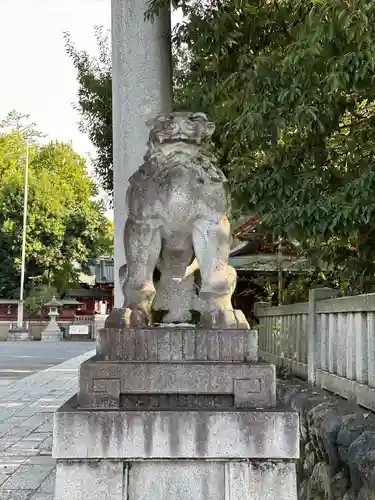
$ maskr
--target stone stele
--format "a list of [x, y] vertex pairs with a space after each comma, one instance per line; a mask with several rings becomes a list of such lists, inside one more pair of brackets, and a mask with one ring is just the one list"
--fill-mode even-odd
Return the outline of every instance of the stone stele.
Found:
[[[124, 230], [124, 244], [127, 266], [123, 287], [124, 298], [123, 313], [123, 325], [127, 327], [145, 327], [152, 324], [152, 310], [167, 311], [164, 322], [183, 323], [191, 320], [191, 311], [200, 312], [200, 326], [206, 328], [250, 328], [242, 312], [234, 310], [230, 301], [236, 285], [236, 272], [228, 263], [231, 236], [229, 220], [230, 202], [226, 178], [216, 164], [216, 159], [212, 151], [211, 137], [215, 127], [203, 113], [172, 113], [156, 117], [149, 136], [148, 147], [143, 164], [130, 178], [127, 193], [128, 215]], [[160, 279], [155, 287], [154, 278], [155, 269], [159, 269]]]

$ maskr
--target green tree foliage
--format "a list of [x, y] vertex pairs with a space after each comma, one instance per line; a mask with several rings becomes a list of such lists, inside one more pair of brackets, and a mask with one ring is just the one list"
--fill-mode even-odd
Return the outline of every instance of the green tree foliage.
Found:
[[[316, 263], [327, 265], [349, 281], [351, 292], [369, 289], [374, 285], [375, 264], [375, 208], [371, 197], [375, 187], [375, 86], [375, 2], [364, 0], [317, 0], [309, 2], [301, 0], [275, 0], [271, 2], [252, 0], [182, 0], [176, 3], [184, 9], [187, 21], [175, 29], [174, 38], [179, 63], [176, 74], [177, 98], [182, 107], [201, 109], [209, 112], [218, 125], [216, 139], [222, 166], [230, 179], [234, 202], [243, 211], [254, 207], [265, 222], [283, 237], [300, 240]], [[166, 2], [151, 0], [151, 13]]]
[[28, 295], [24, 303], [25, 313], [30, 314], [42, 311], [44, 304], [48, 303], [54, 296], [58, 299], [58, 293], [57, 288], [53, 287], [43, 284], [38, 285], [34, 286], [29, 290]]
[[[299, 240], [314, 262], [327, 268], [346, 281], [348, 290], [354, 292], [372, 289], [375, 275], [375, 210], [372, 196], [375, 186], [374, 143], [375, 103], [375, 2], [367, 0], [174, 0], [173, 6], [182, 8], [185, 19], [173, 32], [175, 104], [178, 109], [197, 109], [208, 112], [218, 126], [214, 138], [221, 167], [229, 178], [235, 207], [239, 212], [256, 211], [267, 225], [283, 238]], [[150, 20], [170, 0], [151, 0], [147, 16]], [[81, 77], [82, 92], [99, 79], [89, 78], [85, 83]], [[104, 86], [95, 95], [104, 95]], [[106, 120], [111, 115], [106, 107]]]
[[107, 220], [106, 228], [102, 235], [100, 236], [98, 241], [99, 247], [103, 249], [103, 256], [108, 256], [110, 257], [114, 255], [114, 224], [112, 220]]
[[108, 38], [108, 33], [104, 32], [102, 28], [96, 27], [95, 32], [99, 54], [98, 58], [92, 57], [85, 51], [78, 51], [68, 32], [64, 34], [66, 50], [77, 71], [79, 87], [77, 109], [83, 118], [80, 125], [82, 131], [87, 133], [92, 143], [96, 149], [97, 155], [93, 162], [94, 170], [102, 188], [111, 196], [113, 192], [113, 173], [112, 164], [113, 160], [112, 147], [112, 90], [111, 55]]
[[[30, 155], [26, 257], [26, 269], [25, 284], [27, 289], [44, 284], [57, 286], [61, 292], [72, 282], [77, 280], [80, 269], [90, 263], [99, 255], [111, 251], [111, 235], [103, 204], [96, 200], [96, 186], [87, 174], [84, 160], [74, 152], [69, 144], [58, 142], [52, 142], [43, 146], [34, 145], [30, 146]], [[0, 297], [5, 298], [17, 297], [19, 292], [23, 217], [24, 186], [25, 146], [23, 135], [15, 131], [10, 134], [0, 136]]]

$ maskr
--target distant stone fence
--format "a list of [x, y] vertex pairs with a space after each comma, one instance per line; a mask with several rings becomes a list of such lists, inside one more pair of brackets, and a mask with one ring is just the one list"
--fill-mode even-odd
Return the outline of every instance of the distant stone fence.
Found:
[[[58, 321], [59, 326], [68, 334], [70, 325], [85, 324], [89, 325], [89, 333], [92, 339], [96, 339], [97, 330], [104, 327], [105, 317], [97, 315], [99, 316], [77, 316], [74, 318], [65, 320], [63, 319]], [[31, 328], [34, 340], [40, 340], [42, 332], [48, 324], [48, 320], [31, 320], [27, 322]], [[11, 324], [16, 324], [16, 320], [12, 321], [0, 320], [0, 341], [6, 341], [8, 337], [8, 334]]]
[[321, 388], [326, 389], [358, 404], [375, 411], [375, 294], [338, 298], [335, 291], [327, 288], [310, 290], [309, 302], [275, 307], [271, 307], [268, 303], [256, 303], [255, 314], [259, 321], [259, 354], [261, 358], [287, 370], [290, 374], [307, 379], [309, 383]]
[[375, 496], [375, 415], [356, 405], [326, 392], [310, 388], [302, 383], [287, 381], [278, 381], [278, 400], [300, 413], [300, 459], [297, 465], [298, 487], [298, 500], [374, 500]]

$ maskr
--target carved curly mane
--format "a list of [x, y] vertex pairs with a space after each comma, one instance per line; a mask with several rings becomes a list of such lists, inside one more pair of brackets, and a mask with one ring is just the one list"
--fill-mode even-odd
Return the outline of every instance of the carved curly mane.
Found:
[[[180, 173], [184, 170], [191, 180], [192, 185], [208, 186], [217, 184], [225, 187], [227, 193], [227, 179], [217, 165], [217, 159], [213, 151], [211, 137], [214, 130], [214, 124], [202, 113], [175, 113], [168, 115], [162, 115], [156, 118], [150, 133], [146, 153], [144, 157], [144, 162], [129, 179], [130, 188], [135, 185], [140, 186], [151, 181], [157, 185], [165, 182], [175, 169], [179, 169]], [[231, 203], [227, 194], [228, 208]]]

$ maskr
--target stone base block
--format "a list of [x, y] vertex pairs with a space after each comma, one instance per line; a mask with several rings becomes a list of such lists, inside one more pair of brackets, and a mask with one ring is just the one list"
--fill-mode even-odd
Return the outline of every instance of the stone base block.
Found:
[[53, 332], [50, 331], [46, 332], [42, 332], [41, 337], [41, 341], [52, 342], [62, 341], [63, 339], [63, 334], [61, 330]]
[[130, 329], [126, 328], [120, 329], [106, 328], [99, 331], [97, 338], [97, 352], [104, 360], [111, 361], [176, 361], [187, 362], [195, 360], [205, 361], [248, 362], [258, 361], [258, 334], [257, 330], [184, 328], [178, 327], [162, 327], [164, 328]]
[[115, 459], [131, 460], [138, 459], [146, 460], [153, 459], [201, 459], [212, 460], [225, 459], [238, 460], [247, 459], [276, 460], [295, 459], [299, 457], [298, 422], [298, 413], [275, 410], [262, 411], [250, 410], [153, 410], [149, 411], [133, 410], [85, 410], [77, 409], [77, 401], [75, 396], [55, 413], [53, 436], [53, 456], [57, 459]]
[[297, 500], [296, 469], [295, 460], [299, 458], [299, 430], [298, 414], [292, 411], [218, 410], [167, 410], [163, 411], [117, 410], [78, 410], [76, 395], [55, 413], [53, 436], [53, 457], [57, 459], [57, 467], [55, 489], [55, 500], [187, 500]]
[[166, 461], [155, 461], [127, 462], [108, 460], [93, 461], [81, 460], [77, 461], [58, 461], [57, 466], [55, 489], [55, 500], [182, 500], [297, 500], [296, 468], [293, 462], [269, 461], [263, 462], [251, 461], [242, 462], [234, 461], [205, 461], [201, 460], [187, 461], [172, 460]]
[[168, 395], [181, 395], [180, 400], [171, 398], [169, 405], [184, 406], [188, 406], [190, 402], [183, 403], [182, 398], [190, 395], [194, 399], [194, 395], [232, 396], [232, 400], [226, 399], [228, 406], [254, 408], [273, 408], [276, 404], [276, 375], [274, 365], [259, 363], [192, 362], [188, 363], [176, 362], [116, 362], [101, 361], [98, 355], [82, 364], [80, 370], [80, 389], [78, 403], [81, 408], [119, 408], [123, 406], [124, 396], [137, 394], [142, 395], [147, 393], [155, 396], [163, 394]]
[[31, 335], [30, 337], [30, 333], [29, 329], [25, 328], [15, 328], [11, 330], [9, 330], [7, 340], [10, 341], [29, 341], [34, 339]]
[[57, 462], [54, 500], [127, 500], [127, 496], [123, 496], [125, 483], [124, 470], [124, 464], [121, 462], [109, 461], [78, 461], [74, 462]]

